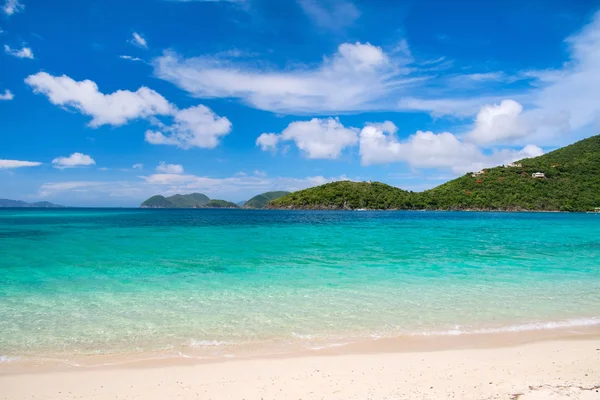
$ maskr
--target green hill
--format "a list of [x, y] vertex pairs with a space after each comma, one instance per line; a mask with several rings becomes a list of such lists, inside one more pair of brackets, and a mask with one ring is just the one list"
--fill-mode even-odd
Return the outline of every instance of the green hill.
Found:
[[[377, 182], [372, 183], [343, 181], [331, 183], [289, 194], [269, 203], [269, 208], [296, 209], [355, 209], [359, 208], [376, 209], [491, 210], [501, 210], [516, 211], [525, 210], [548, 211], [589, 211], [600, 206], [600, 136], [595, 136], [538, 157], [522, 160], [510, 166], [501, 166], [470, 173], [432, 189], [419, 193], [409, 192]], [[544, 176], [534, 177], [533, 173], [540, 173]]]
[[197, 193], [194, 193], [185, 195], [176, 194], [165, 199], [172, 203], [175, 208], [195, 208], [205, 206], [210, 200], [210, 198], [203, 194]]
[[290, 194], [290, 192], [284, 191], [274, 191], [272, 192], [268, 192], [260, 194], [252, 198], [243, 204], [244, 208], [250, 208], [259, 209], [266, 208], [270, 201], [277, 199], [286, 195]]
[[239, 206], [235, 203], [223, 200], [211, 200], [204, 206], [207, 208], [239, 208]]
[[[526, 210], [588, 211], [600, 206], [600, 136], [595, 136], [538, 157], [522, 160], [516, 163], [517, 167], [499, 167], [484, 169], [482, 174], [474, 176], [470, 173], [425, 192], [417, 194], [415, 204], [422, 208], [445, 209]], [[535, 178], [531, 175], [538, 172], [544, 174], [544, 178]]]
[[368, 209], [394, 209], [407, 208], [410, 193], [401, 189], [377, 182], [364, 182], [338, 181], [288, 194], [269, 203], [269, 208], [294, 209], [311, 209], [334, 210], [357, 209], [363, 208]]
[[142, 203], [140, 207], [145, 208], [196, 208], [205, 207], [210, 202], [210, 198], [209, 198], [203, 194], [197, 193], [193, 193], [191, 194], [183, 195], [177, 194], [166, 198], [161, 195], [156, 195], [151, 197]]
[[8, 207], [13, 208], [64, 208], [63, 206], [55, 204], [45, 201], [30, 203], [18, 200], [4, 199], [0, 199], [0, 208]]

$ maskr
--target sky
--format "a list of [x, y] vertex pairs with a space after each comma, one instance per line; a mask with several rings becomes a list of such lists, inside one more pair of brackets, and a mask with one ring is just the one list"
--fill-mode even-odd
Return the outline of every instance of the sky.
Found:
[[600, 124], [600, 0], [518, 0], [486, 1], [462, 0], [126, 0], [0, 0], [0, 198], [52, 202], [72, 206], [137, 206], [150, 195], [200, 192], [217, 199], [241, 201], [270, 190], [297, 190], [341, 179], [379, 181], [408, 190], [423, 191], [466, 173], [538, 155], [598, 133]]

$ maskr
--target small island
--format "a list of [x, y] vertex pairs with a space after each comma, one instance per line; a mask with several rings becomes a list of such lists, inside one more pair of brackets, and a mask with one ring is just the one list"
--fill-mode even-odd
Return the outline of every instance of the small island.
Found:
[[4, 199], [0, 199], [0, 208], [64, 208], [64, 206], [44, 201], [29, 203], [24, 201], [18, 200]]
[[236, 204], [228, 201], [216, 199], [211, 199], [206, 195], [199, 193], [194, 193], [185, 195], [177, 194], [169, 197], [165, 197], [161, 195], [156, 195], [149, 198], [140, 205], [141, 208], [234, 208], [236, 209], [240, 207]]

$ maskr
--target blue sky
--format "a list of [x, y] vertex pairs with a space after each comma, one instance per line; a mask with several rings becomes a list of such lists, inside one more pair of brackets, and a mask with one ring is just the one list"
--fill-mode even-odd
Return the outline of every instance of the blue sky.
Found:
[[409, 190], [423, 190], [468, 172], [539, 154], [598, 133], [600, 126], [600, 2], [559, 0], [529, 1], [238, 0], [220, 1], [182, 0], [82, 1], [0, 0], [0, 198], [49, 201], [76, 206], [136, 206], [149, 195], [200, 192], [215, 198], [239, 201], [268, 190], [296, 190], [339, 179], [376, 180]]

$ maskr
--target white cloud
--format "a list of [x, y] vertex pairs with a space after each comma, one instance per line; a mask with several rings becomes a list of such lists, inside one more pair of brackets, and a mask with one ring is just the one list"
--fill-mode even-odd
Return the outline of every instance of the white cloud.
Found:
[[409, 78], [405, 76], [408, 72], [398, 68], [395, 62], [379, 47], [366, 43], [344, 43], [339, 46], [337, 52], [330, 57], [325, 57], [320, 66], [311, 68], [304, 66], [278, 71], [257, 69], [238, 61], [223, 60], [215, 57], [202, 57], [186, 59], [169, 50], [153, 62], [156, 76], [171, 82], [195, 96], [206, 98], [238, 98], [255, 108], [277, 112], [298, 114], [315, 113], [323, 113], [376, 109], [389, 106], [388, 97], [395, 92], [408, 89], [423, 78]]
[[[40, 72], [26, 78], [25, 82], [33, 88], [35, 92], [45, 94], [53, 104], [71, 107], [86, 115], [92, 116], [92, 120], [89, 125], [94, 128], [105, 124], [118, 126], [139, 118], [151, 118], [151, 122], [159, 128], [155, 130], [148, 130], [145, 135], [146, 141], [153, 144], [173, 145], [186, 149], [193, 147], [212, 148], [217, 146], [221, 137], [231, 133], [231, 122], [225, 117], [218, 116], [210, 109], [202, 105], [195, 106], [180, 110], [155, 91], [146, 87], [141, 87], [137, 91], [119, 90], [110, 94], [100, 92], [96, 83], [90, 80], [76, 81], [66, 75], [55, 77], [44, 72]], [[158, 120], [155, 116], [165, 116], [173, 118], [173, 123], [169, 126]]]
[[338, 30], [351, 25], [359, 18], [360, 13], [356, 7], [352, 2], [345, 0], [297, 0], [304, 12], [310, 17], [313, 22], [322, 28], [333, 30]]
[[248, 0], [167, 0], [165, 1], [180, 2], [221, 2], [240, 3], [244, 3]]
[[279, 140], [280, 136], [274, 133], [262, 133], [256, 140], [256, 145], [260, 147], [264, 152], [269, 150], [274, 151], [277, 147]]
[[468, 138], [475, 140], [479, 143], [510, 144], [524, 144], [532, 142], [542, 142], [555, 145], [569, 143], [574, 135], [578, 138], [596, 133], [596, 125], [600, 119], [600, 104], [597, 100], [600, 87], [600, 10], [593, 15], [590, 22], [580, 31], [566, 39], [569, 51], [569, 60], [558, 69], [523, 71], [512, 77], [502, 72], [484, 73], [475, 73], [449, 79], [446, 93], [459, 81], [471, 80], [480, 83], [496, 81], [510, 82], [516, 79], [525, 79], [532, 85], [525, 89], [516, 90], [510, 95], [495, 95], [493, 86], [478, 86], [471, 97], [456, 98], [448, 97], [422, 99], [411, 97], [404, 98], [399, 101], [399, 109], [406, 111], [423, 111], [430, 112], [435, 116], [449, 115], [466, 116], [479, 114]]
[[44, 71], [26, 78], [25, 82], [34, 89], [35, 93], [41, 93], [47, 96], [52, 104], [63, 106], [69, 106], [86, 115], [93, 116], [89, 126], [96, 127], [106, 124], [113, 125], [122, 125], [131, 120], [156, 115], [167, 115], [172, 113], [173, 106], [162, 96], [153, 90], [143, 86], [134, 92], [126, 90], [120, 90], [110, 94], [100, 92], [96, 83], [90, 80], [76, 81], [65, 75], [58, 77], [50, 75]]
[[146, 39], [136, 32], [133, 32], [132, 37], [129, 42], [139, 47], [145, 48], [147, 49], [148, 47]]
[[142, 59], [140, 58], [127, 55], [120, 55], [119, 58], [132, 61], [142, 61]]
[[14, 49], [7, 45], [4, 45], [4, 49], [7, 54], [20, 58], [34, 59], [34, 56], [32, 51], [31, 48], [27, 47], [22, 47], [20, 50]]
[[164, 174], [183, 174], [184, 170], [183, 166], [179, 164], [167, 164], [163, 161], [162, 160], [156, 168], [156, 172]]
[[3, 12], [8, 16], [24, 11], [25, 6], [19, 1], [21, 0], [5, 0], [4, 4], [2, 8]]
[[156, 131], [148, 130], [145, 135], [146, 141], [152, 144], [174, 145], [184, 149], [188, 149], [192, 147], [209, 148], [213, 148], [217, 146], [221, 137], [228, 135], [231, 131], [231, 122], [225, 117], [220, 117], [207, 107], [201, 105], [177, 111], [174, 115], [174, 123], [170, 126], [163, 126], [162, 131]]
[[236, 176], [219, 178], [202, 176], [177, 174], [156, 174], [143, 177], [138, 181], [81, 181], [47, 182], [40, 186], [39, 196], [51, 198], [68, 195], [70, 199], [96, 199], [119, 198], [121, 202], [126, 198], [140, 203], [146, 198], [158, 193], [169, 196], [178, 193], [202, 192], [213, 198], [222, 198], [230, 200], [249, 198], [257, 194], [274, 190], [285, 190], [292, 191], [299, 190], [338, 180], [349, 179], [345, 176], [328, 177], [318, 176], [310, 176], [302, 178], [280, 177], [271, 178], [254, 176]]
[[132, 169], [143, 169], [143, 164], [139, 163], [135, 164], [132, 167]]
[[314, 118], [309, 121], [298, 121], [290, 123], [279, 135], [275, 134], [264, 133], [258, 138], [256, 142], [263, 150], [274, 149], [280, 141], [293, 141], [296, 145], [308, 158], [317, 159], [333, 159], [338, 158], [344, 148], [355, 145], [358, 141], [358, 130], [355, 128], [347, 128], [342, 125], [338, 118], [334, 118], [322, 119]]
[[5, 90], [3, 94], [0, 94], [0, 100], [8, 101], [14, 99], [14, 97], [13, 93], [9, 90]]
[[503, 96], [482, 96], [471, 98], [453, 98], [431, 99], [425, 99], [410, 97], [401, 98], [397, 105], [399, 111], [413, 112], [417, 111], [430, 113], [436, 117], [448, 116], [465, 117], [469, 117], [477, 114], [479, 110], [487, 104], [492, 104], [497, 103], [505, 99]]
[[67, 157], [58, 157], [52, 160], [52, 163], [55, 168], [61, 169], [78, 167], [85, 166], [94, 165], [97, 163], [90, 157], [91, 156], [76, 152]]
[[30, 167], [39, 166], [43, 163], [39, 162], [24, 161], [18, 160], [14, 160], [0, 159], [0, 169], [9, 169], [25, 167]]
[[402, 142], [392, 133], [386, 133], [374, 126], [367, 126], [360, 132], [360, 149], [361, 161], [363, 165], [383, 164], [399, 162], [404, 162], [415, 168], [429, 168], [448, 169], [458, 174], [506, 163], [528, 157], [540, 156], [544, 152], [537, 146], [529, 145], [520, 150], [504, 149], [486, 154], [478, 147], [472, 143], [462, 141], [450, 132], [436, 133], [419, 131]]
[[526, 136], [530, 132], [530, 128], [521, 115], [523, 108], [518, 102], [511, 100], [503, 100], [500, 104], [484, 106], [477, 115], [475, 120], [474, 129], [466, 136], [471, 140], [480, 144], [501, 142], [510, 139]]

